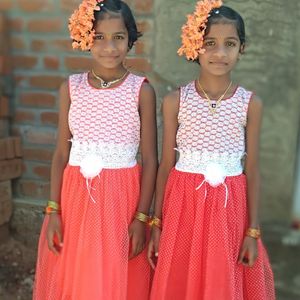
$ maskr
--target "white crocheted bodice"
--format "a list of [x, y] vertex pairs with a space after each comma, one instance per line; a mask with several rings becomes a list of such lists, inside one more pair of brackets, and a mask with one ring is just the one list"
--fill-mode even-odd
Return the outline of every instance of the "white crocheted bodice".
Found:
[[71, 103], [69, 114], [69, 125], [72, 136], [72, 146], [70, 154], [69, 164], [78, 166], [87, 155], [96, 155], [101, 161], [102, 167], [116, 168], [132, 166], [136, 163], [135, 158], [137, 153], [140, 140], [140, 118], [138, 108], [139, 95], [142, 84], [145, 78], [130, 73], [123, 82], [117, 87], [105, 89], [97, 89], [91, 86], [88, 80], [88, 73], [83, 73], [69, 76], [69, 84]]
[[[207, 99], [201, 97], [197, 91], [193, 81], [180, 89], [180, 105], [178, 117], [179, 126], [176, 138], [178, 151], [180, 152], [180, 157], [176, 165], [176, 169], [197, 173], [205, 173], [209, 164], [218, 164], [224, 169], [225, 175], [239, 175], [242, 171], [241, 160], [245, 152], [245, 128], [247, 121], [247, 112], [252, 93], [238, 86], [233, 95], [229, 98], [222, 100], [221, 104], [217, 107], [215, 115], [210, 111]], [[211, 102], [216, 104], [216, 101]]]

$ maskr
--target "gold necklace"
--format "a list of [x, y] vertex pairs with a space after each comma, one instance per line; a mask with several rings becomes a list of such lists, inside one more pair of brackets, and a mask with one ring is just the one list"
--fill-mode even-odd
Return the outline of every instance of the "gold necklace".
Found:
[[210, 111], [213, 115], [215, 114], [218, 107], [220, 105], [223, 98], [230, 88], [232, 84], [232, 80], [229, 84], [224, 93], [220, 96], [216, 102], [217, 103], [210, 103], [212, 102], [211, 100], [203, 88], [200, 83], [199, 78], [198, 78], [197, 82], [199, 87], [205, 96], [208, 102]]
[[100, 88], [108, 88], [112, 85], [118, 82], [123, 80], [125, 78], [129, 71], [127, 69], [123, 76], [119, 78], [112, 81], [106, 81], [104, 80], [94, 72], [93, 68], [91, 71], [93, 76], [94, 76], [94, 78], [100, 81]]

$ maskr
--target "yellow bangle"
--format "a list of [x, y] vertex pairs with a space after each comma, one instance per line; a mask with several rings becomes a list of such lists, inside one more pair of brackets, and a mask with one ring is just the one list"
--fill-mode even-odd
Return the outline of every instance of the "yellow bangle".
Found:
[[157, 218], [159, 217], [154, 216], [153, 217], [150, 221], [149, 224], [151, 227], [154, 226], [155, 226], [161, 229], [162, 227], [162, 223], [161, 219]]
[[246, 236], [256, 239], [259, 239], [261, 235], [261, 233], [260, 229], [254, 228], [248, 228], [246, 232]]
[[47, 202], [47, 207], [50, 207], [54, 209], [55, 210], [60, 210], [60, 204], [58, 202], [54, 201], [51, 201], [51, 200]]
[[45, 209], [45, 214], [49, 215], [52, 214], [60, 214], [61, 212], [61, 210], [57, 209], [52, 208], [54, 207], [47, 206]]
[[136, 219], [144, 223], [147, 223], [148, 224], [150, 220], [150, 217], [147, 215], [141, 212], [136, 212], [135, 216], [135, 220]]

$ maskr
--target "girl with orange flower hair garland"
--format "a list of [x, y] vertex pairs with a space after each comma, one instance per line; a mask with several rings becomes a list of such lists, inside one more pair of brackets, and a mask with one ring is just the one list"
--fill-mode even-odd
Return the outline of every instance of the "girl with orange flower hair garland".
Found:
[[[200, 64], [200, 72], [198, 78], [165, 97], [162, 107], [164, 121], [162, 157], [157, 176], [154, 225], [148, 251], [148, 259], [155, 271], [150, 299], [157, 300], [275, 300], [273, 276], [267, 254], [261, 241], [258, 216], [259, 188], [259, 136], [262, 114], [262, 102], [251, 92], [232, 82], [231, 73], [245, 47], [245, 31], [243, 19], [237, 12], [218, 1], [203, 0], [197, 3], [195, 14], [188, 15], [188, 20], [182, 31], [182, 46], [177, 53]], [[175, 150], [180, 153], [177, 162]]]
[[[156, 123], [155, 92], [145, 77], [135, 75], [127, 70], [123, 64], [125, 57], [140, 35], [131, 11], [125, 2], [118, 0], [84, 0], [71, 17], [69, 27], [74, 48], [90, 51], [92, 58], [92, 67], [89, 72], [71, 75], [67, 82], [63, 83], [60, 89], [60, 111], [57, 144], [52, 163], [51, 176], [51, 197], [46, 208], [46, 215], [39, 242], [39, 248], [33, 300], [97, 300], [101, 299], [124, 300], [149, 299], [150, 289], [150, 268], [145, 250], [146, 228], [149, 221], [148, 213], [153, 195], [157, 166]], [[140, 146], [142, 168], [137, 164], [136, 156]]]

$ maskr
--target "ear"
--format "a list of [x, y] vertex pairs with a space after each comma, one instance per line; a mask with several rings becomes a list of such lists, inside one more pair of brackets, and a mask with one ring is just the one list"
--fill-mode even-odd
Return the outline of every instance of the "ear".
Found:
[[240, 52], [240, 55], [245, 53], [245, 44], [243, 44], [245, 43], [241, 44], [239, 54]]

